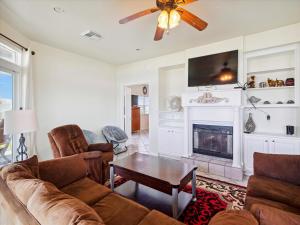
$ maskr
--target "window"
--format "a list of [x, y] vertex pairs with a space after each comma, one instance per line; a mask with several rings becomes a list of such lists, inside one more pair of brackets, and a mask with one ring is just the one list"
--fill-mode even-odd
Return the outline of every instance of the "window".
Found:
[[[19, 90], [21, 86], [20, 83], [21, 60], [21, 50], [9, 43], [5, 40], [0, 39], [0, 167], [12, 161], [13, 161], [13, 145], [12, 136], [4, 134], [4, 126], [5, 122], [4, 117], [4, 113], [14, 108], [18, 108], [20, 104], [18, 103], [20, 99], [20, 95], [21, 91]], [[13, 140], [17, 141], [17, 137]]]
[[21, 61], [21, 54], [17, 51], [13, 49], [7, 45], [4, 45], [6, 44], [0, 42], [0, 58], [11, 63], [18, 65], [20, 65]]

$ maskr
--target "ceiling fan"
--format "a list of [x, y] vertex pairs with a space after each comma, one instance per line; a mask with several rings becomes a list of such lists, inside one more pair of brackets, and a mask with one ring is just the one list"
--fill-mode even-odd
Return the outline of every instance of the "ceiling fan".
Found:
[[200, 31], [204, 30], [207, 27], [208, 23], [186, 10], [181, 7], [190, 3], [198, 1], [199, 0], [156, 0], [156, 7], [151, 8], [134, 14], [123, 19], [119, 21], [120, 24], [124, 24], [131, 21], [146, 15], [154, 13], [158, 11], [162, 11], [161, 12], [158, 18], [158, 22], [154, 38], [155, 42], [156, 41], [162, 40], [164, 32], [177, 26], [181, 19], [187, 23]]

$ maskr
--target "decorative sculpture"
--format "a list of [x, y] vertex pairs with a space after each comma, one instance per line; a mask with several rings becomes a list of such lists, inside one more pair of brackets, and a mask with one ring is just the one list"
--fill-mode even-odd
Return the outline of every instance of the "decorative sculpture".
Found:
[[251, 133], [255, 131], [256, 126], [252, 117], [252, 113], [249, 113], [249, 117], [245, 125], [245, 132], [247, 133]]
[[211, 92], [204, 92], [203, 95], [198, 97], [194, 99], [190, 99], [190, 101], [188, 102], [192, 103], [194, 102], [204, 104], [210, 103], [211, 104], [222, 102], [222, 101], [227, 102], [229, 101], [228, 98], [224, 98], [214, 97]]

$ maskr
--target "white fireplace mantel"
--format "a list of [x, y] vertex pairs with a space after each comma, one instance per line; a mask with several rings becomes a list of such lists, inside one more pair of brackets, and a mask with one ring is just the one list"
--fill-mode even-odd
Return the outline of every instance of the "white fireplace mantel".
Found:
[[201, 91], [193, 93], [187, 93], [182, 96], [182, 104], [184, 108], [184, 142], [185, 148], [183, 156], [190, 157], [193, 153], [192, 148], [193, 141], [192, 135], [192, 128], [193, 124], [205, 124], [210, 125], [214, 124], [228, 126], [229, 123], [233, 128], [233, 154], [232, 167], [241, 168], [242, 166], [241, 154], [242, 124], [242, 112], [241, 108], [242, 102], [242, 89], [235, 89], [233, 90], [223, 90]]

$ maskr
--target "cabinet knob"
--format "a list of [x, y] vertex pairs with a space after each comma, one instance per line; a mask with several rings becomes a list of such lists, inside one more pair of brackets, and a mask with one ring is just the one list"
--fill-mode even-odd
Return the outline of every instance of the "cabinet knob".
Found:
[[273, 144], [275, 141], [276, 140], [272, 140]]
[[268, 142], [268, 140], [265, 140], [265, 142]]

